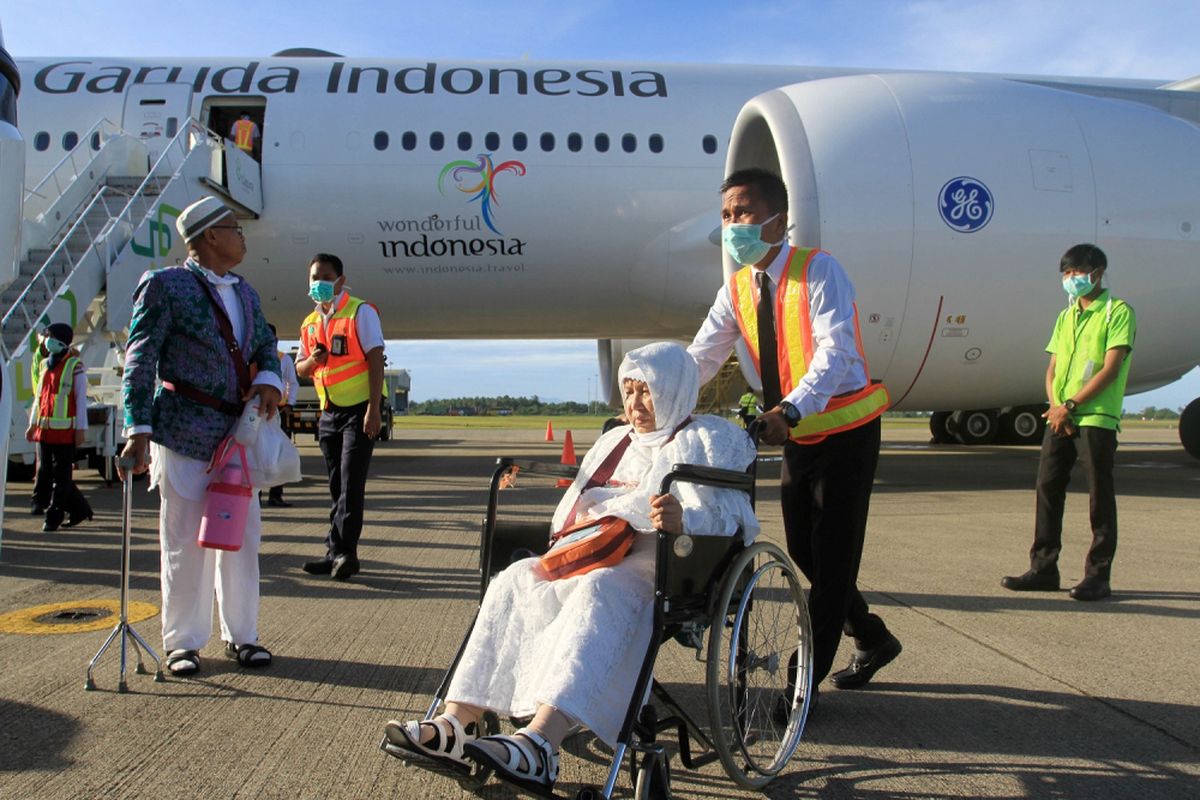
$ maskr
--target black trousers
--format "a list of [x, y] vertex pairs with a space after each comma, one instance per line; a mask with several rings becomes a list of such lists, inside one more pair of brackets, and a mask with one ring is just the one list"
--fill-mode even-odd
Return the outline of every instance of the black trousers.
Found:
[[328, 559], [346, 555], [357, 558], [357, 546], [363, 523], [365, 488], [374, 442], [363, 431], [363, 421], [369, 404], [365, 402], [356, 406], [340, 407], [331, 405], [322, 413], [318, 428], [318, 439], [327, 467], [331, 500], [330, 525], [326, 540]]
[[814, 445], [785, 444], [781, 476], [781, 500], [789, 554], [810, 582], [809, 605], [814, 637], [814, 686], [829, 674], [842, 634], [853, 637], [859, 650], [867, 650], [882, 644], [890, 633], [880, 617], [871, 613], [856, 584], [863, 549], [871, 492], [879, 455], [882, 422], [878, 419], [867, 424], [829, 437]]
[[1071, 437], [1056, 436], [1048, 427], [1043, 441], [1037, 475], [1035, 533], [1031, 554], [1031, 567], [1035, 572], [1052, 574], [1058, 571], [1057, 562], [1061, 550], [1062, 524], [1066, 492], [1072, 469], [1077, 460], [1082, 462], [1089, 489], [1089, 507], [1093, 541], [1087, 554], [1085, 572], [1087, 577], [1109, 580], [1117, 542], [1117, 514], [1113, 476], [1114, 457], [1117, 445], [1116, 431], [1087, 426], [1078, 428]]
[[54, 509], [65, 514], [81, 515], [91, 512], [90, 506], [74, 482], [72, 470], [75, 459], [76, 449], [74, 443], [60, 444], [52, 444], [36, 442], [37, 463], [33, 499], [33, 503], [48, 509]]

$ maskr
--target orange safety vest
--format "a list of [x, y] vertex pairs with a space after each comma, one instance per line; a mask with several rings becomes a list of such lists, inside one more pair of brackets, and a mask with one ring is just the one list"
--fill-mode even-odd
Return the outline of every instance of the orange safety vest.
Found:
[[75, 444], [75, 426], [76, 400], [73, 389], [74, 372], [81, 359], [69, 356], [54, 367], [43, 372], [39, 388], [38, 414], [33, 435], [34, 441], [50, 444]]
[[234, 142], [237, 147], [248, 153], [252, 152], [253, 148], [253, 135], [255, 128], [255, 123], [247, 119], [239, 119], [234, 124]]
[[[794, 248], [776, 289], [774, 316], [776, 320], [778, 365], [782, 395], [787, 396], [807, 372], [814, 353], [807, 274], [809, 265], [819, 249]], [[890, 399], [883, 383], [871, 383], [855, 305], [854, 316], [856, 346], [868, 375], [868, 384], [860, 390], [832, 398], [821, 412], [804, 417], [790, 431], [789, 439], [800, 444], [814, 444], [833, 434], [856, 428], [879, 417], [889, 407]], [[750, 267], [744, 267], [729, 278], [729, 290], [739, 329], [749, 349], [755, 370], [761, 376], [758, 346], [758, 329], [753, 272]]]
[[[354, 406], [369, 400], [369, 367], [358, 336], [355, 318], [359, 308], [366, 302], [343, 293], [337, 308], [327, 323], [320, 309], [315, 310], [304, 320], [300, 332], [305, 351], [311, 355], [319, 342], [330, 352], [325, 366], [316, 368], [311, 375], [323, 410], [329, 402], [338, 406]], [[344, 353], [335, 355], [333, 344], [334, 338], [342, 338], [345, 344]]]

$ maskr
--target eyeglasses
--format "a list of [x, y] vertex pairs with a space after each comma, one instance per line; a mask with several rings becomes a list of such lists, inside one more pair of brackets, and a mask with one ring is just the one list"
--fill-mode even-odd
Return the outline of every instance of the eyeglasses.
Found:
[[209, 227], [212, 229], [226, 229], [235, 231], [238, 234], [244, 236], [244, 231], [242, 226], [238, 225], [231, 226], [221, 225], [214, 225]]

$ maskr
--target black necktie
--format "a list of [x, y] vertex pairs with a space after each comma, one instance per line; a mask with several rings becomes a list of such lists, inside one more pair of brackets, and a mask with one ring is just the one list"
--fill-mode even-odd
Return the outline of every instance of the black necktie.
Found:
[[778, 366], [777, 345], [773, 309], [773, 298], [767, 273], [763, 271], [758, 274], [759, 284], [759, 295], [757, 309], [758, 337], [760, 372], [763, 388], [763, 410], [769, 410], [779, 405], [782, 399]]

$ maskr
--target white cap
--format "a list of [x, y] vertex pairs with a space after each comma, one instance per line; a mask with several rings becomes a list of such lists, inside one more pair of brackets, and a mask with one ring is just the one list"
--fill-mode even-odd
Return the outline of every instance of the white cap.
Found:
[[176, 228], [186, 244], [197, 237], [205, 230], [233, 211], [215, 197], [209, 196], [189, 205], [181, 212], [176, 221]]

